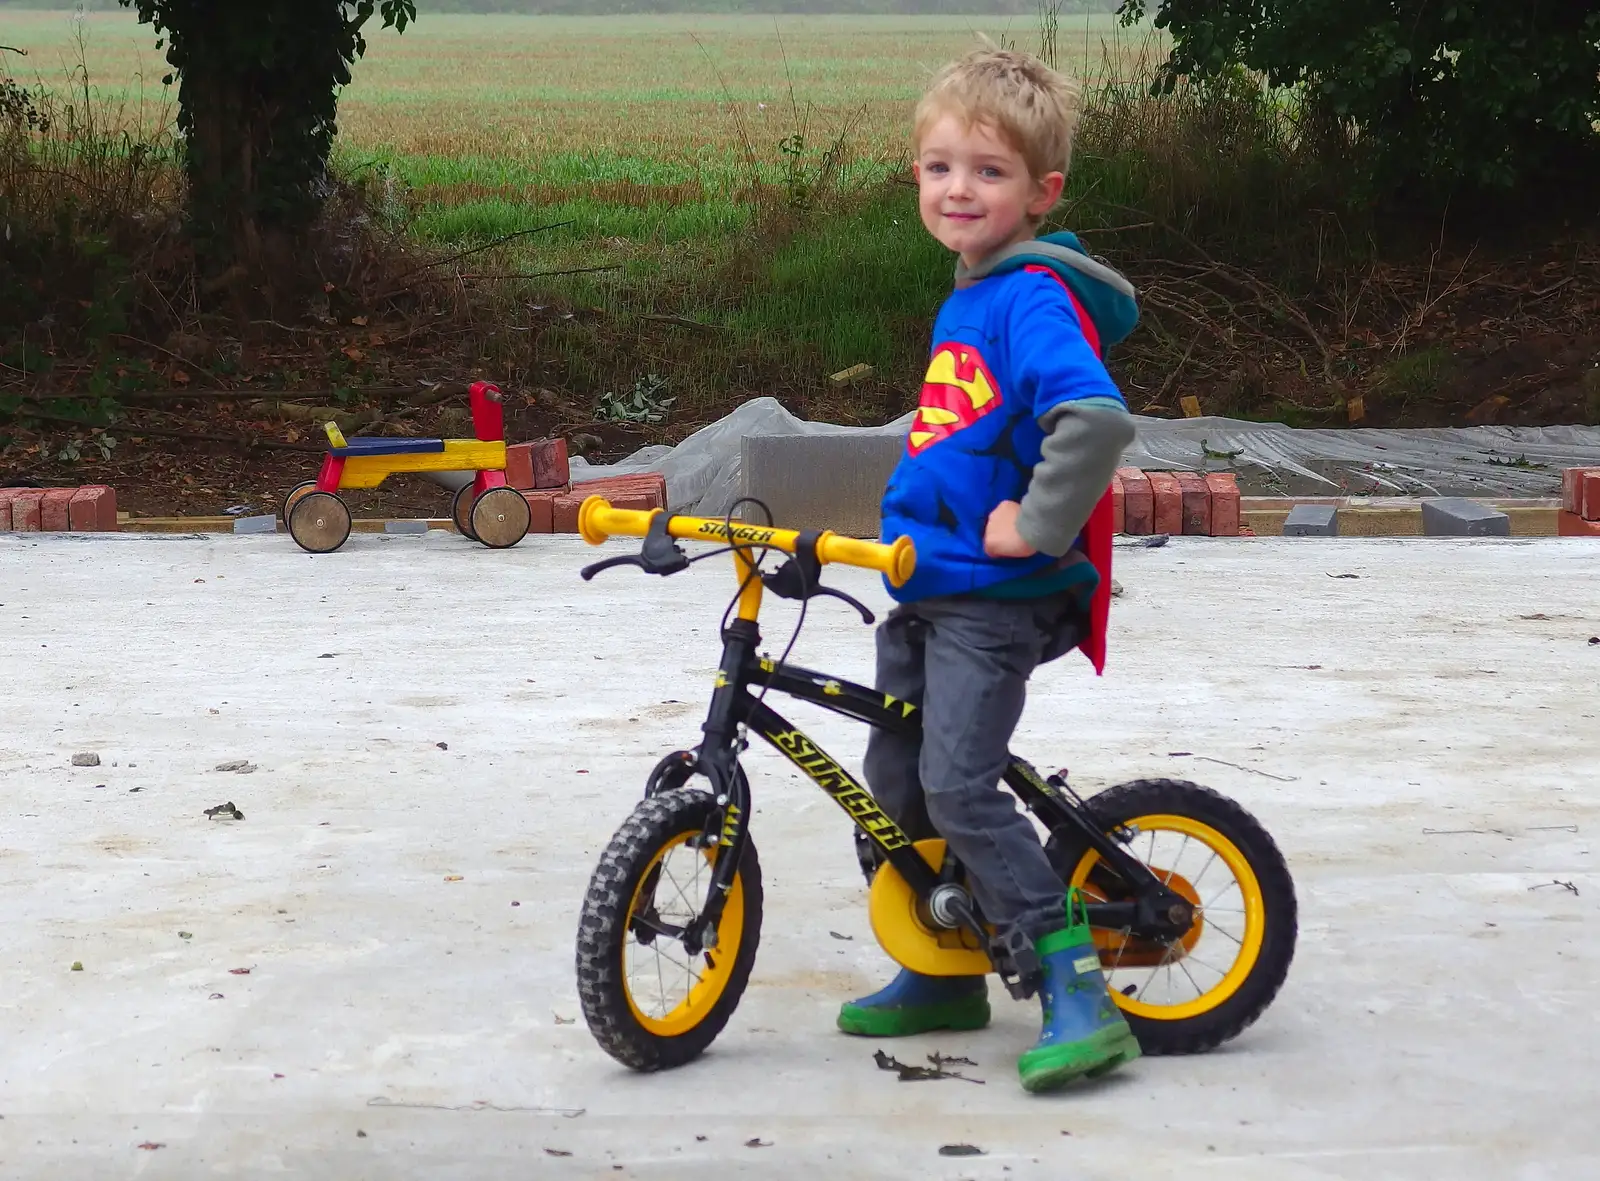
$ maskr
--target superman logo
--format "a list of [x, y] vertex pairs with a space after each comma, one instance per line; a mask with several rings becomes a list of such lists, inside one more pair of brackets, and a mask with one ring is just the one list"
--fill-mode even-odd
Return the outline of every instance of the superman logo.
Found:
[[923, 386], [918, 414], [912, 425], [908, 443], [909, 454], [915, 456], [934, 444], [969, 426], [1002, 404], [1001, 392], [988, 366], [975, 348], [957, 343], [944, 343], [935, 350]]

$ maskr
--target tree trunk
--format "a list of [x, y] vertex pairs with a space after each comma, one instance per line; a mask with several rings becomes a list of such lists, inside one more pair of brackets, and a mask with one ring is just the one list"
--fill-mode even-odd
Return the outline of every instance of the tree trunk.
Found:
[[307, 293], [315, 278], [309, 235], [321, 206], [333, 129], [336, 83], [349, 78], [337, 53], [337, 34], [343, 19], [335, 0], [273, 0], [268, 4], [197, 4], [191, 26], [184, 30], [188, 60], [181, 77], [180, 122], [185, 134], [192, 231], [207, 293], [229, 293], [238, 309], [273, 313]]

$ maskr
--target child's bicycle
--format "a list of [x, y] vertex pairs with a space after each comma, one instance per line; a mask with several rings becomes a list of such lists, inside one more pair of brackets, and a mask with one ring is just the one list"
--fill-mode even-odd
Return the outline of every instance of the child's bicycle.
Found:
[[[673, 539], [721, 541], [732, 555], [740, 586], [722, 632], [723, 652], [699, 748], [668, 755], [653, 769], [640, 802], [601, 855], [582, 907], [575, 963], [582, 1007], [594, 1036], [615, 1060], [641, 1072], [674, 1067], [697, 1057], [724, 1028], [746, 987], [759, 942], [763, 900], [760, 864], [749, 830], [750, 786], [738, 762], [753, 730], [834, 798], [855, 823], [870, 887], [869, 915], [876, 938], [897, 963], [927, 975], [998, 974], [1017, 998], [1034, 992], [1037, 964], [1031, 946], [994, 940], [957, 864], [938, 839], [912, 842], [857, 780], [764, 701], [769, 691], [784, 693], [879, 728], [915, 732], [921, 724], [917, 707], [856, 684], [758, 655], [763, 590], [803, 602], [822, 595], [842, 599], [873, 623], [867, 607], [820, 582], [824, 563], [876, 569], [900, 586], [914, 570], [915, 555], [907, 538], [889, 546], [823, 532], [797, 532], [722, 520], [618, 509], [593, 496], [580, 509], [579, 532], [593, 545], [612, 535], [643, 536], [640, 554], [607, 559], [582, 570], [583, 578], [625, 563], [664, 576], [692, 562]], [[1058, 774], [1046, 777], [1014, 755], [1003, 780], [1049, 831], [1047, 850], [1065, 883], [1081, 889], [1109, 987], [1147, 1055], [1200, 1053], [1236, 1036], [1263, 1013], [1286, 979], [1298, 935], [1293, 879], [1270, 835], [1239, 804], [1194, 783], [1152, 778], [1117, 785], [1085, 800]], [[791, 555], [776, 572], [762, 572], [760, 558], [773, 549]]]

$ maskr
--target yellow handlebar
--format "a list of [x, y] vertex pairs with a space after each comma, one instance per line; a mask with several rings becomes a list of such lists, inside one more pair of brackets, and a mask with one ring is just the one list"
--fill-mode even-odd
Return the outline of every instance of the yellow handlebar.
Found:
[[[886, 575], [893, 586], [905, 585], [914, 571], [916, 558], [913, 543], [904, 535], [891, 545], [846, 537], [825, 530], [819, 538], [816, 551], [820, 562], [842, 564], [874, 570]], [[730, 533], [727, 521], [674, 515], [669, 524], [668, 534], [677, 539], [734, 542], [792, 553], [800, 535], [798, 531], [734, 522]], [[662, 510], [631, 510], [614, 508], [601, 496], [589, 496], [580, 506], [578, 531], [590, 545], [599, 545], [612, 535], [645, 536], [652, 521]]]

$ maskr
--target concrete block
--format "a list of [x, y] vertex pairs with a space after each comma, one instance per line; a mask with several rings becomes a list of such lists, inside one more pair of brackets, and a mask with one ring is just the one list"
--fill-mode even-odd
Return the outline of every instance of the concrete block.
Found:
[[236, 518], [233, 523], [233, 534], [240, 535], [276, 533], [278, 522], [276, 515], [268, 514]]
[[428, 531], [428, 524], [426, 520], [418, 519], [408, 519], [404, 520], [389, 520], [384, 523], [384, 532], [391, 535], [424, 534]]
[[[742, 441], [741, 494], [762, 500], [771, 510], [775, 525], [796, 529], [829, 529], [848, 536], [875, 538], [879, 535], [881, 500], [889, 477], [905, 452], [906, 438], [896, 435], [797, 435], [789, 436], [749, 436]], [[760, 512], [745, 505], [745, 520]]]
[[1333, 537], [1338, 536], [1338, 511], [1333, 505], [1295, 505], [1289, 513], [1283, 525], [1283, 535], [1287, 537], [1309, 537], [1314, 536]]
[[1423, 500], [1422, 507], [1424, 536], [1510, 536], [1510, 521], [1507, 514], [1464, 498], [1450, 497]]

